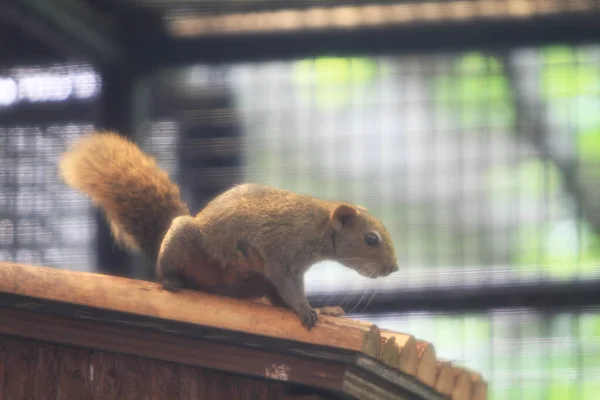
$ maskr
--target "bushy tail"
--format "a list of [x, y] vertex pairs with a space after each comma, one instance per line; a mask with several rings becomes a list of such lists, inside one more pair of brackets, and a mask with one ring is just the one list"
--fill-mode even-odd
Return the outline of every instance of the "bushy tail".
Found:
[[178, 216], [189, 215], [188, 206], [181, 200], [178, 186], [171, 181], [167, 173], [158, 167], [154, 158], [142, 152], [138, 146], [123, 137], [111, 132], [93, 134], [80, 139], [62, 156], [59, 166], [61, 176], [69, 186], [87, 194], [95, 205], [102, 209], [110, 225], [116, 240], [123, 246], [132, 250], [142, 251], [154, 262], [159, 251], [161, 242], [173, 219]]

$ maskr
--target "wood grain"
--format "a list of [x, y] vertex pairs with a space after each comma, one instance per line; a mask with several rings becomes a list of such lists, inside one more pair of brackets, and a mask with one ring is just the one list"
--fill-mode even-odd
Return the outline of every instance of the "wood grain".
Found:
[[4, 394], [4, 398], [13, 399], [24, 399], [33, 398], [33, 377], [35, 374], [35, 366], [37, 362], [37, 347], [31, 343], [9, 338], [5, 343], [7, 353], [6, 364], [7, 368]]
[[395, 344], [397, 344], [399, 352], [398, 367], [399, 370], [410, 375], [414, 375], [416, 374], [419, 361], [417, 349], [416, 340], [414, 336], [382, 329], [381, 334], [385, 341], [394, 336]]
[[[275, 353], [269, 353], [258, 349], [239, 347], [197, 339], [176, 336], [164, 333], [107, 325], [91, 321], [81, 321], [55, 316], [39, 314], [32, 312], [0, 308], [0, 317], [5, 323], [0, 325], [0, 333], [19, 336], [68, 345], [87, 347], [134, 356], [158, 359], [168, 362], [215, 369], [276, 380], [281, 366], [286, 366], [285, 379], [289, 382], [312, 385], [335, 390], [340, 388], [345, 369], [344, 365], [336, 362], [328, 363], [322, 360], [316, 360]], [[118, 392], [120, 396], [147, 398], [150, 392], [151, 373], [148, 363], [141, 363], [136, 357], [128, 358], [119, 357], [115, 363], [115, 368], [126, 377], [119, 382]], [[37, 326], [45, 326], [39, 330]]]
[[119, 397], [125, 399], [151, 399], [151, 386], [150, 384], [152, 379], [150, 365], [144, 359], [136, 357], [117, 357], [115, 364], [116, 369], [121, 376], [119, 384]]
[[362, 346], [361, 351], [370, 356], [375, 358], [379, 358], [381, 353], [381, 334], [379, 328], [375, 325], [371, 325], [368, 331], [364, 333]]
[[318, 325], [310, 331], [302, 326], [296, 314], [289, 310], [236, 299], [218, 296], [197, 291], [185, 290], [179, 293], [164, 292], [157, 283], [77, 271], [69, 271], [51, 268], [0, 262], [0, 292], [22, 295], [35, 298], [69, 303], [193, 324], [308, 343], [313, 343], [351, 350], [360, 350], [363, 346], [364, 331], [345, 325], [343, 334], [339, 334], [340, 329], [336, 322], [345, 318], [321, 316]]
[[388, 339], [384, 341], [384, 345], [382, 346], [381, 357], [383, 363], [395, 369], [399, 369], [399, 361], [400, 353], [395, 337], [392, 336]]
[[0, 340], [0, 393], [3, 399], [6, 391], [6, 385], [8, 376], [8, 347], [6, 342]]
[[432, 343], [420, 340], [416, 342], [419, 361], [416, 373], [416, 378], [430, 386], [435, 386], [437, 375], [436, 355], [435, 348]]
[[473, 391], [471, 399], [474, 400], [486, 400], [487, 398], [487, 385], [486, 381], [478, 380], [473, 382], [473, 386], [472, 391]]
[[198, 372], [195, 368], [183, 365], [179, 365], [179, 385], [181, 389], [179, 393], [179, 400], [195, 400], [201, 398], [199, 393], [198, 378]]
[[119, 400], [119, 388], [120, 374], [119, 376], [115, 364], [115, 354], [104, 352], [93, 351], [90, 357], [90, 364], [92, 368], [90, 372], [90, 379], [92, 383], [92, 389], [95, 395], [104, 400]]
[[481, 375], [481, 374], [466, 368], [463, 369], [470, 373], [472, 386], [472, 391], [471, 400], [487, 400], [487, 384]]
[[453, 367], [454, 382], [455, 382], [454, 386], [451, 393], [451, 400], [470, 400], [472, 391], [472, 381], [471, 374], [467, 371], [459, 367]]
[[58, 363], [59, 367], [58, 374], [58, 393], [57, 397], [60, 399], [85, 400], [90, 399], [92, 395], [92, 390], [90, 378], [90, 354], [89, 350], [84, 350], [67, 347], [62, 347], [58, 353]]
[[172, 363], [168, 363], [157, 361], [148, 361], [151, 379], [151, 393], [153, 399], [158, 399], [169, 398], [176, 399], [181, 396], [179, 382], [180, 378], [178, 365]]
[[[107, 400], [111, 399], [128, 400], [170, 400], [179, 398], [172, 394], [178, 391], [174, 388], [181, 387], [180, 396], [186, 388], [192, 387], [194, 392], [188, 392], [184, 394], [190, 400], [208, 399], [219, 400], [278, 400], [284, 398], [284, 385], [279, 382], [270, 382], [205, 370], [194, 367], [183, 367], [170, 363], [98, 351], [92, 352], [88, 349], [59, 345], [51, 345], [30, 340], [0, 336], [0, 349], [7, 349], [6, 356], [14, 361], [22, 359], [11, 366], [11, 377], [22, 376], [20, 380], [13, 380], [7, 391], [3, 391], [0, 399], [17, 400], [41, 399], [45, 400], [66, 399]], [[29, 374], [36, 358], [39, 363], [34, 366], [35, 374]], [[209, 389], [201, 393], [197, 390], [200, 386]], [[95, 366], [86, 373], [86, 364]], [[48, 372], [40, 375], [44, 368], [48, 368]], [[31, 354], [37, 354], [34, 360]]]
[[435, 386], [435, 389], [439, 392], [446, 395], [450, 395], [454, 386], [455, 377], [453, 367], [451, 362], [447, 361], [437, 361], [437, 378]]

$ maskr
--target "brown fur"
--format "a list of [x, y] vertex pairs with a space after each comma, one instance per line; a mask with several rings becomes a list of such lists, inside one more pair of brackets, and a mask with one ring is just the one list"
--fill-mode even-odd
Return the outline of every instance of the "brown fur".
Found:
[[[235, 186], [215, 198], [194, 217], [190, 216], [187, 206], [180, 200], [178, 188], [150, 157], [142, 152], [136, 145], [113, 133], [102, 133], [81, 139], [66, 153], [60, 163], [61, 174], [70, 186], [88, 194], [94, 203], [104, 210], [117, 240], [128, 248], [140, 250], [156, 262], [156, 275], [167, 290], [178, 291], [182, 286], [242, 298], [268, 297], [272, 304], [292, 307], [308, 328], [313, 326], [318, 316], [305, 299], [303, 277], [312, 264], [324, 260], [335, 260], [370, 278], [388, 275], [398, 269], [391, 237], [381, 222], [362, 207], [339, 202], [328, 201], [258, 184], [244, 184]], [[382, 239], [378, 245], [367, 245], [364, 235], [374, 232]]]
[[79, 140], [63, 155], [59, 165], [61, 175], [68, 185], [89, 195], [92, 201], [104, 211], [117, 242], [132, 250], [140, 250], [155, 262], [162, 238], [174, 218], [180, 215], [190, 215], [187, 205], [181, 201], [179, 189], [157, 165], [153, 158], [145, 154], [133, 143], [114, 133], [104, 133], [87, 136]]

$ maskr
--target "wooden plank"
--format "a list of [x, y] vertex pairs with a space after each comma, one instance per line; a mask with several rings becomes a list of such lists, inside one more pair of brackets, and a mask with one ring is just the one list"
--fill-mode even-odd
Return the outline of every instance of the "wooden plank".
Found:
[[[316, 360], [277, 353], [269, 353], [256, 349], [188, 338], [169, 334], [115, 326], [89, 321], [85, 321], [31, 312], [0, 308], [0, 333], [25, 337], [52, 342], [157, 359], [194, 366], [210, 368], [264, 378], [317, 386], [337, 390], [341, 389], [345, 366], [335, 361]], [[126, 387], [120, 388], [120, 398], [145, 396], [149, 389], [151, 378], [151, 372], [133, 358], [123, 365], [124, 361], [118, 358], [115, 369], [126, 371], [128, 378], [123, 381]]]
[[242, 379], [240, 379], [237, 377], [233, 377], [229, 375], [220, 374], [216, 376], [216, 381], [219, 392], [218, 398], [230, 400], [241, 400], [242, 392], [246, 389], [250, 389], [244, 386], [248, 384], [248, 383]]
[[0, 380], [1, 378], [0, 385], [0, 393], [3, 399], [6, 391], [8, 374], [9, 369], [8, 366], [8, 345], [5, 341], [9, 338], [4, 337], [0, 337]]
[[57, 351], [59, 369], [58, 372], [58, 391], [57, 396], [59, 399], [80, 400], [87, 400], [92, 398], [92, 390], [90, 380], [90, 354], [89, 350], [74, 348], [63, 346]]
[[343, 321], [344, 318], [320, 316], [320, 320], [316, 327], [309, 331], [302, 326], [297, 316], [290, 310], [189, 290], [178, 293], [164, 292], [158, 284], [150, 282], [91, 273], [0, 262], [0, 292], [26, 296], [38, 299], [62, 302], [199, 325], [307, 343], [311, 343], [357, 351], [363, 348], [364, 332], [351, 326], [344, 326], [342, 335], [336, 321]]
[[[37, 309], [36, 321], [46, 318], [39, 311], [75, 315], [79, 318], [99, 319], [119, 326], [102, 325], [99, 332], [86, 325], [90, 331], [86, 338], [66, 331], [89, 322], [71, 320], [69, 329], [53, 325], [51, 330], [36, 331], [21, 324], [16, 328], [6, 326], [0, 327], [0, 331], [9, 334], [25, 332], [33, 337], [74, 345], [87, 345], [101, 349], [146, 357], [160, 358], [169, 361], [276, 379], [284, 375], [286, 380], [340, 390], [344, 381], [343, 371], [357, 354], [361, 352], [379, 360], [386, 354], [386, 364], [407, 374], [418, 375], [422, 381], [434, 386], [435, 380], [430, 370], [419, 369], [419, 353], [416, 340], [412, 335], [383, 330], [368, 322], [325, 316], [320, 316], [319, 324], [311, 331], [306, 331], [292, 311], [235, 299], [194, 291], [174, 293], [164, 291], [156, 283], [103, 275], [0, 262], [0, 283], [1, 303], [19, 309]], [[258, 348], [278, 351], [270, 356], [274, 360], [321, 366], [324, 360], [344, 360], [330, 371], [317, 366], [318, 372], [300, 369], [281, 374], [278, 370], [284, 363], [257, 366], [256, 361], [266, 362], [265, 353]], [[217, 340], [213, 346], [207, 346], [205, 341], [200, 341], [215, 358], [208, 362], [204, 356], [201, 366], [184, 351], [182, 343], [198, 345], [190, 336], [200, 336], [204, 339]], [[237, 339], [243, 342], [240, 352], [258, 357], [254, 364], [239, 364], [240, 354], [232, 354], [231, 348]], [[133, 332], [141, 331], [122, 327], [126, 325], [149, 327], [140, 330], [148, 336], [144, 343], [136, 342]], [[121, 334], [134, 346], [124, 346], [111, 336]], [[162, 391], [161, 387], [148, 386], [138, 391]], [[393, 376], [397, 372], [385, 367], [379, 372]], [[97, 338], [96, 342], [81, 343], [91, 337]], [[393, 337], [395, 342], [386, 347], [386, 342]], [[188, 395], [177, 391], [174, 398]], [[161, 341], [160, 345], [149, 343], [155, 339]], [[288, 344], [274, 348], [273, 343]], [[119, 334], [109, 329], [121, 329]], [[165, 331], [173, 334], [160, 336]], [[121, 387], [116, 391], [120, 393], [125, 389]], [[293, 357], [291, 353], [305, 358]]]
[[[279, 399], [283, 396], [281, 388], [292, 383], [328, 389], [336, 393], [354, 396], [366, 387], [378, 388], [379, 393], [386, 393], [386, 398], [394, 398], [399, 393], [409, 393], [411, 398], [442, 400], [439, 396], [418, 382], [399, 372], [388, 368], [370, 357], [360, 356], [350, 363], [336, 359], [334, 353], [329, 353], [329, 359], [315, 359], [308, 356], [300, 357], [290, 354], [265, 351], [251, 347], [245, 347], [242, 342], [237, 346], [144, 329], [116, 326], [93, 321], [62, 317], [14, 309], [0, 308], [0, 334], [15, 335], [50, 342], [84, 347], [205, 368], [202, 373], [212, 369], [271, 380], [265, 395], [258, 398]], [[138, 358], [119, 356], [114, 364], [118, 374], [117, 387], [118, 399], [150, 399], [150, 394], [147, 389], [151, 380], [151, 373], [144, 370], [144, 365], [136, 365]], [[208, 390], [202, 382], [198, 381], [199, 398], [211, 398], [212, 389]], [[273, 383], [281, 382], [280, 389], [274, 389]], [[364, 397], [364, 399], [379, 399], [380, 397]], [[348, 383], [349, 376], [354, 377], [352, 382]]]
[[118, 374], [115, 364], [116, 360], [114, 354], [101, 351], [93, 351], [90, 357], [90, 363], [91, 367], [90, 375], [90, 379], [92, 383], [92, 389], [95, 396], [100, 399], [107, 400], [120, 400], [119, 393], [119, 381], [121, 377]]
[[178, 366], [175, 364], [156, 361], [148, 361], [151, 381], [151, 396], [152, 400], [165, 400], [180, 398], [180, 390], [179, 381], [180, 379]]
[[[12, 364], [11, 373], [13, 377], [21, 376], [26, 378], [26, 383], [14, 381], [8, 393], [0, 398], [53, 400], [60, 399], [95, 399], [102, 400], [119, 399], [128, 400], [133, 399], [170, 400], [176, 398], [172, 394], [184, 395], [190, 400], [196, 400], [205, 398], [229, 400], [267, 400], [283, 398], [283, 385], [277, 382], [268, 382], [240, 376], [236, 376], [153, 360], [120, 355], [74, 347], [48, 344], [25, 339], [0, 336], [0, 350], [9, 348], [13, 350], [13, 362], [23, 356], [23, 362]], [[203, 375], [210, 387], [205, 396], [200, 396], [197, 383], [199, 374]], [[37, 353], [36, 360], [28, 355]], [[33, 375], [28, 373], [32, 368], [36, 371]], [[33, 383], [30, 391], [26, 388]], [[185, 379], [182, 372], [188, 373]]]
[[[119, 399], [130, 399], [151, 400], [151, 388], [152, 372], [146, 359], [135, 357], [126, 357], [118, 356], [115, 361], [115, 368], [121, 376], [119, 380]], [[127, 337], [124, 341], [128, 341]]]
[[[34, 380], [33, 385], [36, 398], [43, 398], [49, 400], [56, 400], [58, 397], [58, 375], [59, 370], [58, 365], [57, 346], [38, 342], [37, 345], [37, 361], [35, 369]], [[4, 340], [3, 336], [0, 340]]]
[[9, 399], [28, 399], [37, 397], [34, 391], [33, 378], [35, 374], [35, 367], [37, 360], [37, 347], [34, 342], [24, 341], [12, 338], [5, 338], [5, 343], [7, 351], [7, 359], [6, 363], [7, 367], [6, 380], [6, 384], [4, 392], [4, 398]]
[[181, 365], [179, 367], [180, 376], [179, 374], [179, 385], [181, 389], [179, 393], [179, 400], [195, 400], [201, 398], [199, 393], [198, 378], [198, 374], [197, 369], [189, 366]]
[[262, 380], [255, 380], [253, 384], [252, 395], [252, 399], [269, 400], [280, 400], [283, 398], [286, 391], [286, 387], [285, 383], [273, 382], [269, 382]]

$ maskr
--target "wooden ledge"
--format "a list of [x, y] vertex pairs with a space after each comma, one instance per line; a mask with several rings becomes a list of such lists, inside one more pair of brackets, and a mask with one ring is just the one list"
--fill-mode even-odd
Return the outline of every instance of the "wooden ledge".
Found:
[[189, 290], [176, 293], [164, 291], [157, 283], [84, 272], [80, 272], [2, 262], [0, 266], [0, 293], [30, 297], [41, 300], [59, 302], [125, 313], [202, 326], [307, 343], [317, 343], [321, 345], [350, 350], [358, 350], [362, 348], [364, 331], [347, 326], [341, 327], [335, 323], [338, 318], [320, 316], [318, 325], [309, 332], [301, 324], [298, 318], [292, 311], [260, 304]]
[[[270, 379], [284, 379], [291, 382], [320, 388], [354, 398], [377, 399], [486, 399], [485, 382], [474, 373], [451, 365], [452, 373], [444, 372], [444, 382], [440, 382], [443, 363], [439, 363], [432, 344], [416, 340], [412, 335], [379, 329], [376, 325], [351, 319], [320, 316], [317, 326], [310, 331], [306, 330], [292, 311], [194, 291], [175, 293], [164, 291], [156, 283], [89, 273], [0, 262], [0, 333], [157, 359], [238, 373]], [[282, 375], [269, 370], [279, 365], [289, 366], [293, 371]], [[316, 373], [308, 372], [317, 367]]]

